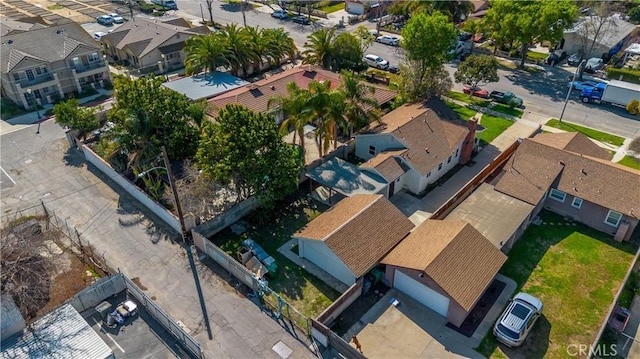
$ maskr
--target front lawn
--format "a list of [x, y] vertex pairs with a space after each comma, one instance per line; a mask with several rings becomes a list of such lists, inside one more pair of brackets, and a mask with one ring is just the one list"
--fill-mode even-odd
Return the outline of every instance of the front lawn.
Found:
[[567, 122], [561, 122], [556, 119], [551, 119], [545, 124], [548, 126], [560, 129], [565, 131], [572, 132], [580, 132], [589, 137], [596, 140], [603, 142], [609, 143], [616, 146], [620, 146], [624, 143], [624, 138], [618, 136], [603, 132], [593, 129], [585, 127], [575, 124]]
[[476, 111], [465, 106], [462, 106], [452, 102], [448, 101], [444, 101], [448, 107], [449, 107], [455, 112], [464, 120], [468, 121], [471, 118], [477, 114], [477, 111]]
[[488, 114], [483, 114], [480, 123], [485, 129], [481, 134], [480, 139], [488, 144], [508, 128], [513, 125], [514, 121], [507, 119], [490, 115]]
[[539, 226], [532, 224], [514, 246], [500, 273], [515, 280], [518, 286], [517, 291], [521, 290], [540, 298], [544, 305], [543, 314], [536, 324], [523, 346], [516, 349], [510, 349], [498, 344], [490, 330], [476, 350], [487, 357], [496, 358], [504, 357], [545, 358], [567, 358], [567, 346], [571, 344], [592, 344], [599, 329], [633, 259], [636, 248], [629, 244], [614, 242], [610, 236], [578, 224], [573, 225], [564, 221], [562, 217], [544, 210], [540, 216], [544, 222]]
[[453, 99], [470, 104], [479, 106], [484, 107], [488, 106], [491, 102], [490, 100], [484, 99], [478, 97], [472, 96], [471, 97], [467, 94], [461, 92], [453, 91], [449, 91], [446, 96]]
[[2, 120], [6, 120], [28, 113], [22, 106], [19, 106], [10, 100], [5, 98], [1, 98], [0, 110], [0, 117]]
[[625, 156], [623, 159], [618, 162], [620, 164], [638, 170], [640, 170], [640, 160], [634, 157], [630, 156]]
[[308, 317], [315, 317], [330, 305], [340, 294], [304, 269], [299, 267], [277, 251], [278, 248], [290, 240], [291, 235], [327, 209], [326, 207], [317, 204], [307, 196], [305, 191], [299, 191], [294, 198], [276, 204], [274, 210], [267, 210], [260, 208], [243, 219], [249, 224], [247, 232], [241, 235], [236, 235], [228, 228], [213, 237], [213, 242], [234, 258], [236, 258], [236, 251], [240, 248], [242, 239], [251, 238], [258, 243], [276, 260], [279, 270], [277, 277], [269, 279], [269, 287], [275, 291], [294, 307]]
[[326, 13], [331, 13], [345, 9], [345, 4], [343, 1], [339, 1], [332, 4], [329, 4], [325, 6], [320, 7], [319, 10]]
[[507, 105], [501, 104], [495, 104], [490, 108], [493, 110], [499, 112], [516, 117], [521, 118], [523, 115], [523, 111], [519, 109], [511, 107]]

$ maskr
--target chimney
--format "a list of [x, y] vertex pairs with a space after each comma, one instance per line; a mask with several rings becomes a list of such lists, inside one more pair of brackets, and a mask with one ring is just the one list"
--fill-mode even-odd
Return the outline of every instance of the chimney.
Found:
[[476, 150], [475, 145], [475, 136], [478, 124], [478, 120], [475, 116], [467, 122], [467, 127], [469, 131], [466, 136], [461, 149], [460, 158], [459, 163], [464, 165], [469, 162], [475, 150]]

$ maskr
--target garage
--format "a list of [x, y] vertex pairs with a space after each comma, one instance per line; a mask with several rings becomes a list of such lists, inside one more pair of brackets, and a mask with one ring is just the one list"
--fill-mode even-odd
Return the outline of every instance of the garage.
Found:
[[449, 305], [449, 298], [446, 297], [417, 281], [411, 278], [407, 275], [398, 270], [395, 270], [394, 287], [413, 298], [419, 302], [443, 316], [447, 317]]

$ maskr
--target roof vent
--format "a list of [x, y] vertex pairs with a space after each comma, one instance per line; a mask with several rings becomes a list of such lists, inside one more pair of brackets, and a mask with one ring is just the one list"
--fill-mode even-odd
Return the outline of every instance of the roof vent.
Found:
[[57, 31], [56, 29], [56, 34], [59, 34], [63, 31], [59, 29]]
[[10, 38], [7, 42], [8, 44], [12, 44], [13, 42], [12, 38], [11, 40]]
[[159, 35], [159, 32], [156, 32], [156, 35]]
[[582, 168], [581, 170], [581, 174], [582, 172], [585, 176], [587, 174], [584, 168]]
[[560, 165], [565, 166], [565, 162], [561, 160], [560, 162], [559, 160]]
[[429, 153], [429, 147], [426, 147], [425, 150], [426, 153]]

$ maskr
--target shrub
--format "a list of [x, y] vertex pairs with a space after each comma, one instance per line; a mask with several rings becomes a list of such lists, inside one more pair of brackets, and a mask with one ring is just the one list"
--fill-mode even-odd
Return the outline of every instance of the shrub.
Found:
[[617, 68], [609, 67], [607, 70], [607, 76], [608, 78], [617, 80], [621, 78], [624, 81], [635, 83], [640, 83], [640, 70], [635, 70], [624, 68]]
[[640, 113], [640, 101], [636, 100], [638, 99], [633, 99], [632, 101], [627, 104], [626, 108], [629, 113], [633, 115], [636, 115]]

